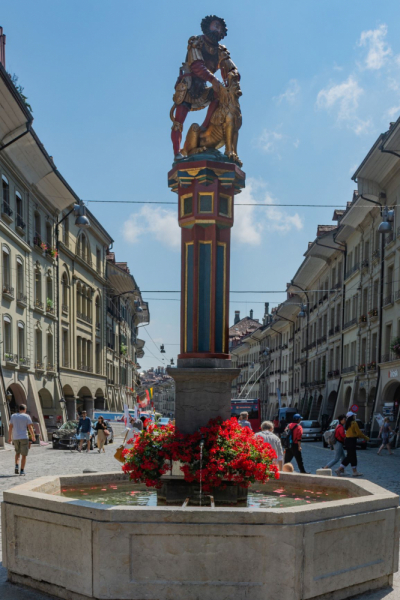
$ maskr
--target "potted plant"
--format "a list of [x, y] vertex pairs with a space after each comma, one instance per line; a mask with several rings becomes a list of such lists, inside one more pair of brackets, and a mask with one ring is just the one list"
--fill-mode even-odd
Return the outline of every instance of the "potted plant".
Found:
[[127, 346], [125, 344], [121, 344], [120, 347], [120, 354], [125, 355], [126, 355], [127, 351]]
[[47, 299], [46, 303], [47, 307], [47, 310], [51, 311], [53, 309], [54, 305], [54, 303], [52, 299], [48, 298]]
[[400, 337], [396, 337], [392, 340], [391, 345], [391, 349], [396, 356], [396, 357], [400, 357]]
[[362, 323], [366, 323], [367, 321], [367, 316], [365, 315], [361, 315], [359, 319], [359, 322]]
[[365, 373], [365, 364], [362, 364], [358, 365], [358, 372], [361, 373]]

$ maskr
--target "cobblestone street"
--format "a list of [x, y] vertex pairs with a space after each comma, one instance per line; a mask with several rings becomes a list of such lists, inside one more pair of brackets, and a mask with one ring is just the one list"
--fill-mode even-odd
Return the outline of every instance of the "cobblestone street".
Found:
[[[87, 454], [74, 451], [53, 450], [51, 445], [44, 447], [34, 447], [28, 458], [25, 477], [23, 481], [35, 479], [37, 477], [55, 474], [80, 473], [85, 469], [91, 469], [101, 471], [116, 471], [120, 468], [113, 456], [120, 440], [116, 440], [114, 444], [106, 446], [106, 454], [98, 454], [97, 450]], [[393, 457], [386, 454], [377, 457], [376, 448], [358, 452], [359, 470], [364, 474], [365, 478], [396, 493], [400, 494], [400, 449]], [[6, 571], [0, 564], [0, 600], [47, 600], [48, 596], [18, 587], [6, 582]], [[313, 473], [330, 459], [331, 451], [322, 447], [322, 443], [303, 443], [303, 456], [306, 469]], [[2, 501], [3, 491], [21, 483], [21, 478], [13, 474], [13, 451], [0, 451], [0, 497]], [[396, 573], [395, 582], [395, 589], [375, 592], [358, 596], [356, 600], [400, 600], [400, 577]], [[296, 471], [298, 465], [292, 461]]]

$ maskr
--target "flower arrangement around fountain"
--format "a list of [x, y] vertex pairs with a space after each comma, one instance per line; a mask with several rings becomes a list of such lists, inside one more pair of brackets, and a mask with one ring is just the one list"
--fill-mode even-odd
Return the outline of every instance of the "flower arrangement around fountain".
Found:
[[211, 421], [194, 434], [184, 435], [177, 431], [173, 425], [159, 427], [155, 424], [146, 422], [146, 428], [136, 439], [132, 448], [123, 452], [125, 462], [122, 468], [125, 473], [129, 473], [131, 479], [137, 483], [144, 483], [149, 487], [161, 488], [162, 484], [161, 477], [169, 472], [173, 461], [178, 461], [185, 481], [189, 483], [201, 483], [204, 493], [210, 492], [218, 488], [223, 489], [228, 485], [235, 485], [247, 489], [252, 482], [266, 483], [271, 478], [279, 479], [278, 467], [272, 462], [276, 456], [275, 451], [259, 437], [255, 437], [249, 428], [240, 426], [235, 418], [225, 421], [219, 418]]

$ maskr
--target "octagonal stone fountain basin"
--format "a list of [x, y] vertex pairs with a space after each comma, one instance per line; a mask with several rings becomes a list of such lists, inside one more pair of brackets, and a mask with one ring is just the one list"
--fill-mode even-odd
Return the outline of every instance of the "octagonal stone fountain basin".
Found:
[[[10, 581], [29, 586], [67, 600], [107, 599], [112, 600], [301, 600], [310, 599], [341, 600], [365, 591], [389, 585], [398, 566], [399, 528], [399, 497], [367, 481], [283, 473], [280, 480], [283, 487], [293, 485], [304, 490], [340, 493], [343, 499], [283, 508], [264, 508], [136, 506], [101, 504], [59, 495], [64, 488], [121, 484], [127, 477], [120, 473], [44, 477], [5, 491], [2, 507], [3, 559]], [[139, 492], [144, 486], [133, 486]]]

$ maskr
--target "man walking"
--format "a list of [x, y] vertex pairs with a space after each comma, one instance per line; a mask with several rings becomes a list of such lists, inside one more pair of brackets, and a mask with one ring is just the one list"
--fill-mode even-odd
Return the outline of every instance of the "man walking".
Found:
[[255, 434], [255, 437], [262, 437], [263, 441], [271, 445], [277, 456], [278, 457], [272, 461], [278, 466], [279, 471], [282, 471], [283, 461], [283, 451], [282, 447], [281, 442], [278, 436], [274, 434], [274, 424], [270, 421], [266, 421], [261, 424], [261, 431]]
[[[15, 450], [15, 474], [25, 475], [25, 468], [26, 460], [29, 450], [29, 445], [28, 428], [33, 439], [35, 439], [35, 433], [31, 418], [26, 412], [27, 408], [23, 403], [19, 407], [19, 413], [16, 413], [11, 416], [9, 428], [9, 444], [13, 443]], [[19, 461], [21, 455], [21, 471], [19, 471]]]
[[80, 442], [78, 450], [81, 453], [84, 440], [88, 441], [87, 442], [87, 447], [86, 452], [90, 452], [90, 441], [91, 423], [91, 419], [87, 415], [86, 411], [82, 411], [81, 417], [79, 420], [77, 431], [77, 435], [81, 434], [80, 435]]
[[288, 425], [286, 431], [288, 438], [288, 443], [287, 448], [285, 452], [285, 458], [284, 460], [285, 464], [291, 462], [295, 457], [300, 473], [306, 473], [303, 462], [301, 450], [301, 442], [303, 433], [303, 429], [300, 424], [302, 417], [300, 414], [295, 414], [293, 417], [293, 422]]

